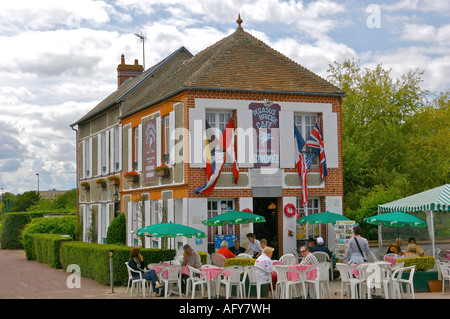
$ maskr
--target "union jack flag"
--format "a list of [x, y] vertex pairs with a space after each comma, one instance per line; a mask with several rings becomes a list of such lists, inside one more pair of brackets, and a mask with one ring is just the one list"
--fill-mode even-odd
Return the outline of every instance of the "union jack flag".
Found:
[[318, 119], [313, 130], [312, 131], [306, 142], [306, 145], [310, 147], [312, 151], [319, 155], [320, 161], [320, 168], [321, 178], [324, 179], [327, 174], [326, 158], [325, 155], [324, 147], [320, 125], [319, 119]]

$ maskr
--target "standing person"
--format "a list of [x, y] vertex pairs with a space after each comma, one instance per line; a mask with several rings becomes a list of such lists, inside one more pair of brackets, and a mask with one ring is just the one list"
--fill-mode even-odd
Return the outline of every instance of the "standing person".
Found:
[[234, 246], [229, 248], [229, 250], [237, 256], [238, 255], [242, 253], [245, 253], [245, 248], [241, 247], [240, 248], [240, 243], [237, 239], [234, 243]]
[[237, 257], [236, 256], [236, 255], [228, 249], [228, 242], [224, 240], [221, 243], [221, 248], [216, 251], [216, 253], [222, 254], [226, 259], [231, 258]]
[[[133, 247], [130, 252], [130, 259], [128, 262], [129, 267], [134, 270], [142, 273], [142, 278], [147, 280], [151, 280], [154, 293], [152, 294], [155, 296], [159, 296], [159, 289], [162, 285], [159, 282], [155, 270], [146, 271], [144, 266], [143, 257], [140, 252], [140, 248]], [[133, 279], [138, 279], [139, 275], [132, 272]]]
[[302, 257], [302, 260], [300, 261], [300, 265], [314, 265], [318, 264], [318, 260], [317, 259], [310, 251], [308, 245], [307, 245], [300, 247], [300, 253]]
[[262, 252], [263, 250], [260, 244], [260, 241], [256, 239], [254, 234], [253, 233], [249, 233], [246, 235], [249, 242], [249, 244], [245, 253], [248, 254], [254, 258], [258, 258]]
[[361, 263], [367, 261], [367, 256], [369, 255], [370, 251], [367, 239], [361, 237], [362, 232], [360, 226], [353, 227], [354, 237], [349, 240], [347, 244], [347, 249], [346, 254], [349, 264], [357, 263]]

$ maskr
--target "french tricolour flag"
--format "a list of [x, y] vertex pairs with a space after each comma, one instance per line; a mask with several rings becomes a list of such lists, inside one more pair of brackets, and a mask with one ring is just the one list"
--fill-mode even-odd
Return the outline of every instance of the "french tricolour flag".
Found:
[[[226, 161], [226, 157], [230, 156], [233, 162], [233, 169], [234, 181], [236, 185], [239, 177], [239, 168], [236, 159], [235, 142], [234, 144], [235, 136], [234, 127], [233, 122], [231, 117], [230, 120], [225, 130], [220, 138], [219, 142], [216, 146], [214, 151], [209, 151], [209, 144], [207, 140], [207, 155], [206, 153], [207, 161], [207, 183], [201, 187], [197, 188], [195, 191], [196, 194], [208, 194], [213, 191], [224, 165]], [[217, 145], [220, 145], [219, 149], [217, 149]], [[213, 157], [210, 153], [214, 153]]]

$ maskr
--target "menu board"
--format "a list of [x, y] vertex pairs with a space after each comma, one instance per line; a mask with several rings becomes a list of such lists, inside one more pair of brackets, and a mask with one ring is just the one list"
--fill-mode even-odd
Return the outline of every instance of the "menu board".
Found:
[[347, 244], [350, 239], [353, 238], [353, 229], [356, 224], [355, 221], [336, 221], [335, 230], [335, 250], [334, 250], [336, 258], [341, 259], [337, 262], [341, 262], [346, 259], [346, 254]]

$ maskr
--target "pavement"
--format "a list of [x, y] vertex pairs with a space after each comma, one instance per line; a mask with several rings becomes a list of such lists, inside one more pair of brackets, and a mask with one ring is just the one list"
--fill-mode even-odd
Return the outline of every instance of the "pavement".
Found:
[[[125, 286], [114, 286], [114, 293], [111, 293], [111, 287], [102, 285], [93, 280], [82, 277], [80, 279], [80, 288], [68, 288], [67, 281], [71, 273], [67, 273], [61, 269], [55, 269], [45, 264], [40, 263], [36, 261], [27, 261], [23, 250], [0, 250], [0, 299], [130, 299], [130, 295]], [[429, 292], [417, 293], [415, 295], [416, 299], [450, 299], [450, 287], [447, 281], [444, 295], [440, 292], [434, 293]], [[330, 287], [332, 294], [331, 299], [340, 299], [340, 279], [330, 281]], [[165, 297], [154, 297], [147, 294], [146, 299], [162, 300]], [[200, 291], [196, 293], [196, 299], [202, 299]], [[132, 296], [131, 299], [143, 299], [142, 296]], [[181, 299], [177, 296], [172, 296], [168, 298], [172, 298]]]

